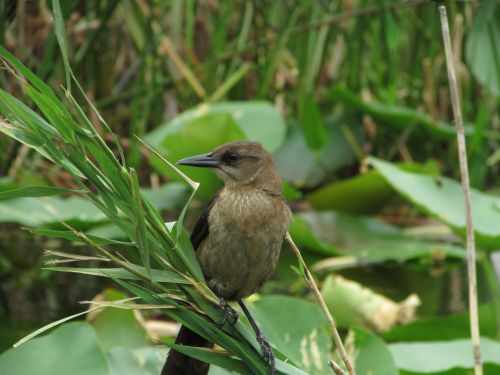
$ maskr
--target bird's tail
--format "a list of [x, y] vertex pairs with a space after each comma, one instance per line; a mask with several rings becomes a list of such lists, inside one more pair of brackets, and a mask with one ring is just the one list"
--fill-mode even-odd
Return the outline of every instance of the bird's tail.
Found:
[[[207, 375], [209, 370], [209, 364], [195, 359], [181, 353], [172, 349], [169, 352], [166, 362], [162, 370], [161, 375]], [[200, 335], [184, 326], [182, 326], [177, 336], [175, 343], [181, 345], [209, 348], [213, 348], [214, 344], [208, 341]]]

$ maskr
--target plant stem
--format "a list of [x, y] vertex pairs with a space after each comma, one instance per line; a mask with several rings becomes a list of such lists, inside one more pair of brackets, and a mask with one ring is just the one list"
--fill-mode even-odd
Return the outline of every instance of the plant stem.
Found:
[[477, 291], [476, 268], [476, 258], [471, 199], [468, 169], [467, 162], [465, 137], [460, 106], [458, 88], [454, 65], [450, 34], [446, 8], [442, 3], [438, 7], [445, 51], [450, 91], [457, 137], [458, 151], [462, 187], [464, 195], [466, 226], [466, 233], [468, 276], [469, 299], [470, 321], [471, 336], [473, 348], [475, 375], [483, 375], [480, 345], [480, 337], [478, 313]]
[[[355, 375], [355, 371], [352, 365], [348, 355], [345, 349], [339, 334], [334, 320], [328, 309], [328, 308], [304, 260], [303, 259], [299, 249], [287, 231], [285, 239], [289, 244], [299, 261], [304, 270], [307, 283], [313, 292], [315, 297], [320, 305], [331, 329], [333, 337], [342, 359], [350, 375]], [[334, 362], [330, 360], [330, 365], [337, 375], [345, 375], [344, 371]], [[332, 367], [331, 363], [335, 364]]]

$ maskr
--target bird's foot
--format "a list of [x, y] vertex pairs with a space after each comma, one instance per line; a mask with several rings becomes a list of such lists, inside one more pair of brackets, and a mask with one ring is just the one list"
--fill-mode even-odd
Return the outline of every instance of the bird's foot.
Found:
[[222, 298], [220, 298], [220, 307], [223, 311], [224, 314], [222, 319], [219, 325], [222, 329], [229, 320], [230, 325], [234, 325], [237, 321], [239, 316], [238, 312], [229, 305], [228, 301]]
[[263, 358], [264, 361], [268, 364], [271, 369], [271, 375], [276, 375], [275, 357], [272, 349], [271, 346], [262, 333], [261, 332], [257, 334], [256, 339], [259, 344], [260, 345]]

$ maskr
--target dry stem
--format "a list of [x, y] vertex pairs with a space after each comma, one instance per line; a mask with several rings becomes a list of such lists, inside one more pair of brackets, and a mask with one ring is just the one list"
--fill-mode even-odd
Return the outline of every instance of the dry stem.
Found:
[[446, 58], [449, 83], [455, 124], [457, 135], [458, 152], [462, 187], [464, 195], [466, 226], [466, 232], [468, 276], [470, 322], [471, 336], [473, 348], [475, 375], [482, 375], [483, 373], [480, 346], [480, 338], [478, 314], [477, 293], [475, 244], [472, 215], [472, 211], [466, 151], [466, 146], [460, 106], [457, 81], [455, 72], [449, 27], [445, 5], [439, 5], [438, 9], [440, 17], [443, 38]]
[[[336, 346], [347, 369], [350, 375], [355, 375], [355, 371], [352, 365], [348, 355], [345, 349], [339, 334], [335, 323], [318, 288], [301, 255], [300, 251], [296, 245], [288, 232], [285, 235], [286, 242], [287, 241], [295, 254], [304, 270], [307, 282], [314, 295], [321, 307], [331, 329]], [[330, 360], [330, 366], [337, 375], [345, 375], [345, 373], [337, 364]]]

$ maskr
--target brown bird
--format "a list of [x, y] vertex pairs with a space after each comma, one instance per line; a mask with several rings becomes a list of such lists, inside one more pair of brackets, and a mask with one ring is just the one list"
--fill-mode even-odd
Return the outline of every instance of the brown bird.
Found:
[[[283, 240], [292, 216], [290, 211], [282, 195], [282, 182], [271, 156], [259, 143], [243, 141], [224, 144], [207, 154], [181, 159], [177, 164], [192, 166], [213, 168], [215, 172], [224, 183], [224, 187], [212, 199], [196, 224], [191, 235], [191, 240], [203, 273], [209, 287], [220, 298], [221, 306], [225, 311], [224, 324], [229, 314], [237, 319], [237, 313], [228, 305], [228, 301], [237, 301], [254, 329], [265, 361], [270, 365], [272, 375], [276, 372], [274, 355], [271, 348], [242, 299], [256, 292], [273, 273], [277, 264]], [[189, 357], [172, 349], [160, 375], [203, 375], [208, 373], [209, 365]], [[176, 339], [176, 344], [213, 348], [213, 344], [183, 325]]]

